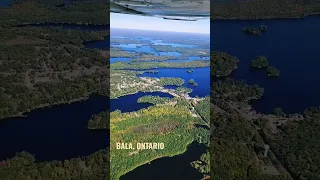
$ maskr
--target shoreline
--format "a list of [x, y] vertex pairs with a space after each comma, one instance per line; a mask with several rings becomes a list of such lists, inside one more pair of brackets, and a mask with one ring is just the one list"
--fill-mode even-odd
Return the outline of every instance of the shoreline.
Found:
[[[89, 96], [95, 95], [95, 93], [90, 93], [87, 97], [83, 97], [74, 99], [67, 102], [59, 102], [51, 104], [46, 104], [40, 105], [28, 110], [23, 112], [19, 112], [18, 114], [7, 116], [0, 118], [0, 122], [2, 121], [6, 121], [10, 119], [17, 118], [24, 118], [28, 117], [28, 114], [33, 112], [34, 111], [47, 108], [51, 108], [55, 106], [64, 105], [80, 102], [82, 102], [87, 100], [91, 97]], [[102, 95], [100, 96], [106, 97], [108, 97], [104, 95]], [[98, 95], [97, 93], [96, 95]]]
[[316, 13], [314, 13], [300, 17], [299, 16], [295, 17], [282, 17], [268, 16], [255, 18], [235, 17], [230, 18], [224, 17], [219, 17], [219, 16], [212, 18], [214, 17], [210, 17], [210, 21], [254, 21], [271, 20], [305, 20], [303, 19], [316, 16], [320, 16], [320, 12]]

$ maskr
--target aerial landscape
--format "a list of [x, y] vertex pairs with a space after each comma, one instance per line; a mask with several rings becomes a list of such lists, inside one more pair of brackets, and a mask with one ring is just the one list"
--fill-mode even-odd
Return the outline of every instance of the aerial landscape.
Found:
[[218, 180], [253, 179], [294, 180], [316, 180], [320, 178], [319, 160], [320, 156], [320, 107], [320, 87], [318, 69], [320, 64], [318, 47], [320, 27], [320, 20], [319, 13], [320, 1], [273, 0], [233, 1], [217, 1], [211, 1], [211, 138], [210, 145], [211, 165], [211, 179]]
[[109, 173], [109, 148], [108, 116], [102, 113], [108, 108], [109, 94], [107, 85], [109, 72], [108, 58], [109, 38], [109, 7], [106, 2], [97, 0], [79, 2], [75, 1], [51, 0], [44, 1], [38, 0], [22, 1], [18, 0], [1, 3], [0, 14], [0, 110], [0, 141], [1, 145], [0, 156], [0, 179], [11, 180], [57, 179], [61, 180], [80, 179], [109, 179]]
[[[113, 27], [113, 22], [120, 21], [111, 15], [110, 44], [110, 151], [110, 179], [182, 179], [200, 179], [208, 175], [210, 170], [209, 161], [202, 163], [202, 159], [209, 160], [210, 106], [210, 35], [208, 34], [162, 31], [158, 31], [142, 29], [127, 29]], [[134, 144], [141, 143], [152, 143], [152, 148], [148, 145], [139, 147]], [[176, 21], [168, 21], [170, 25]]]
[[[320, 77], [319, 73], [320, 11], [320, 0], [195, 0], [191, 1], [133, 0], [18, 0], [1, 0], [0, 6], [0, 180], [130, 180], [134, 179], [237, 180], [320, 180]], [[211, 4], [211, 18], [202, 20], [209, 8]]]

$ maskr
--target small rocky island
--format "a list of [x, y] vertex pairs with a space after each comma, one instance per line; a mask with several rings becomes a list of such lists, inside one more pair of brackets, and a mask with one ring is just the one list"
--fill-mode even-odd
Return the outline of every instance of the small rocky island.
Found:
[[190, 69], [185, 71], [188, 73], [191, 73], [195, 71], [192, 69]]
[[267, 75], [272, 77], [276, 77], [280, 76], [280, 70], [279, 70], [273, 66], [269, 66], [266, 70]]
[[261, 69], [265, 69], [266, 72], [268, 76], [272, 77], [276, 77], [280, 76], [280, 70], [279, 70], [273, 66], [270, 66], [266, 56], [258, 56], [257, 58], [251, 61], [250, 66], [252, 68]]
[[251, 61], [250, 66], [250, 67], [255, 68], [261, 69], [263, 68], [267, 68], [268, 66], [268, 61], [266, 56], [260, 56], [258, 57], [254, 60]]
[[197, 86], [198, 84], [192, 79], [191, 78], [188, 82], [188, 83], [194, 85], [192, 86]]
[[265, 25], [260, 25], [260, 26], [259, 28], [249, 27], [242, 28], [242, 32], [244, 32], [248, 34], [256, 35], [260, 35], [259, 36], [263, 34], [263, 33], [267, 31], [267, 26]]

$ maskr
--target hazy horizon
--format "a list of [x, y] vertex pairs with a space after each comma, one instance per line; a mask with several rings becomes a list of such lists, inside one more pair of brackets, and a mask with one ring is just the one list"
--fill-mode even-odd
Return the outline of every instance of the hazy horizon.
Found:
[[147, 30], [154, 31], [177, 32], [185, 33], [206, 34], [210, 35], [210, 19], [201, 20], [195, 21], [188, 21], [170, 20], [164, 19], [157, 17], [144, 16], [123, 14], [111, 13], [110, 20], [110, 28], [130, 29], [135, 30]]
[[127, 30], [131, 30], [146, 31], [155, 31], [162, 32], [175, 33], [190, 34], [194, 34], [205, 35], [209, 35], [211, 34], [200, 33], [194, 32], [196, 33], [192, 32], [182, 32], [172, 31], [156, 30], [140, 29], [123, 28], [114, 27], [111, 27], [110, 30], [113, 29], [118, 29]]

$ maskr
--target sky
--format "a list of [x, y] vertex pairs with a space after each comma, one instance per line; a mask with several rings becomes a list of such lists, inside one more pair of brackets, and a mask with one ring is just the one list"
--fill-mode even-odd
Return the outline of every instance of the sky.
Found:
[[111, 13], [110, 22], [110, 27], [113, 28], [135, 29], [148, 30], [166, 31], [179, 32], [200, 33], [203, 34], [210, 34], [210, 22], [209, 18], [204, 20], [192, 21], [188, 21], [166, 20], [158, 17], [154, 17], [134, 15], [121, 14], [115, 13]]

